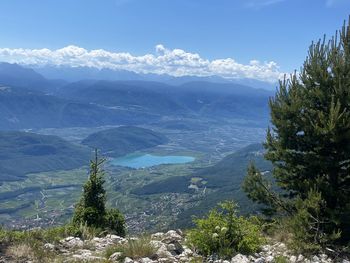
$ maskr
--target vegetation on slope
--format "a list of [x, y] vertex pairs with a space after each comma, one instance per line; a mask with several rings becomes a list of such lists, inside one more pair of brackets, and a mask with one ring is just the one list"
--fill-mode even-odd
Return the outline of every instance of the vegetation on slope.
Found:
[[65, 99], [52, 95], [45, 94], [41, 92], [29, 89], [14, 87], [2, 87], [0, 84], [0, 129], [6, 130], [38, 128], [67, 127], [94, 127], [103, 125], [124, 124], [136, 124], [154, 121], [160, 119], [156, 115], [145, 112], [133, 112], [118, 108], [108, 108], [88, 103], [77, 102], [69, 98]]
[[109, 107], [128, 109], [137, 112], [147, 112], [159, 115], [178, 116], [185, 116], [208, 117], [217, 119], [230, 118], [235, 118], [251, 120], [267, 121], [268, 113], [268, 108], [267, 101], [272, 92], [257, 89], [232, 83], [214, 83], [203, 81], [193, 81], [177, 86], [173, 86], [158, 82], [144, 81], [81, 81], [67, 85], [62, 88], [58, 94], [63, 97], [86, 103], [92, 103]]
[[[203, 197], [198, 200], [198, 204], [192, 209], [181, 211], [181, 212], [174, 223], [174, 227], [188, 227], [193, 225], [191, 219], [193, 215], [202, 216], [218, 203], [227, 200], [235, 200], [240, 206], [240, 212], [245, 214], [254, 212], [257, 207], [246, 196], [241, 187], [246, 171], [247, 165], [253, 160], [262, 171], [269, 171], [271, 168], [271, 163], [263, 159], [263, 146], [260, 144], [253, 144], [239, 150], [234, 153], [227, 156], [216, 164], [199, 170], [194, 172], [190, 175], [180, 176], [175, 175], [169, 178], [163, 180], [150, 183], [142, 187], [134, 189], [132, 193], [138, 195], [150, 195], [170, 193], [184, 193], [203, 192]], [[188, 187], [193, 183], [198, 187], [198, 191]]]
[[100, 149], [103, 153], [114, 157], [118, 156], [122, 156], [136, 151], [157, 146], [158, 145], [167, 143], [167, 138], [163, 135], [159, 133], [155, 132], [151, 130], [138, 127], [130, 126], [121, 126], [121, 127], [109, 129], [94, 133], [90, 135], [82, 141], [82, 144], [86, 145], [92, 148], [96, 148]]
[[11, 181], [23, 179], [27, 174], [31, 173], [58, 170], [67, 170], [76, 168], [85, 165], [90, 155], [90, 152], [87, 148], [70, 143], [56, 136], [41, 135], [27, 132], [11, 131], [0, 131], [0, 177], [1, 181]]
[[247, 165], [251, 161], [256, 162], [259, 168], [263, 170], [268, 170], [271, 168], [271, 164], [267, 161], [263, 159], [263, 148], [261, 144], [253, 144], [239, 150], [234, 153], [227, 156], [216, 164], [199, 170], [188, 176], [174, 176], [165, 180], [151, 183], [133, 191], [134, 194], [143, 195], [157, 194], [170, 192], [174, 193], [193, 192], [193, 189], [187, 188], [191, 183], [191, 178], [199, 178], [198, 186], [214, 189], [220, 189], [229, 185], [235, 188], [239, 189], [244, 177]]
[[194, 219], [196, 227], [188, 232], [188, 237], [189, 243], [197, 249], [202, 254], [208, 256], [215, 254], [217, 254], [222, 258], [230, 258], [237, 253], [250, 254], [257, 252], [264, 241], [262, 236], [261, 227], [257, 218], [253, 217], [248, 219], [237, 215], [237, 207], [235, 203], [227, 201], [219, 204], [219, 208], [212, 209], [206, 217]]

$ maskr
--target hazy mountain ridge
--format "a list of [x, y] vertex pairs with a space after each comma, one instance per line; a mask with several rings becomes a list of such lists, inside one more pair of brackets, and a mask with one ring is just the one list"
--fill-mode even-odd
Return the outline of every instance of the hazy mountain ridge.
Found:
[[88, 103], [83, 103], [68, 99], [61, 98], [51, 95], [46, 95], [42, 93], [24, 89], [23, 88], [3, 87], [0, 91], [0, 129], [24, 129], [50, 127], [98, 126], [112, 124], [133, 124], [157, 119], [157, 117], [147, 113], [141, 112], [137, 114], [121, 109], [111, 109], [97, 105], [93, 105]]
[[33, 90], [47, 92], [52, 92], [56, 90], [67, 83], [65, 80], [56, 80], [54, 79], [50, 80], [46, 78], [31, 68], [23, 67], [17, 64], [13, 64], [2, 62], [0, 62], [0, 86], [9, 86], [27, 88]]
[[50, 81], [34, 71], [15, 64], [1, 63], [0, 68], [0, 84], [4, 85], [0, 90], [0, 109], [1, 129], [13, 129], [53, 127], [69, 127], [80, 126], [84, 127], [104, 125], [138, 124], [153, 122], [167, 116], [202, 118], [240, 118], [257, 120], [266, 122], [268, 114], [267, 100], [272, 94], [271, 92], [231, 83], [190, 82], [177, 86], [170, 85], [158, 82], [141, 81], [137, 80], [129, 81], [108, 81], [84, 80], [67, 84], [61, 81], [57, 87], [57, 81]]
[[58, 94], [63, 97], [70, 98], [86, 103], [91, 102], [109, 107], [119, 107], [139, 111], [147, 110], [155, 114], [170, 115], [196, 116], [196, 115], [213, 117], [217, 118], [226, 117], [232, 117], [252, 119], [262, 119], [268, 117], [268, 109], [267, 104], [268, 98], [273, 95], [271, 92], [246, 86], [234, 84], [202, 82], [191, 82], [177, 86], [173, 86], [157, 82], [133, 81], [83, 81], [70, 84], [61, 89]]
[[115, 70], [104, 68], [100, 69], [92, 67], [74, 67], [51, 65], [43, 66], [29, 65], [25, 67], [30, 67], [48, 79], [61, 79], [70, 82], [75, 82], [83, 79], [117, 81], [135, 81], [133, 80], [144, 81], [159, 82], [170, 85], [181, 85], [190, 82], [194, 82], [198, 81], [218, 83], [225, 83], [245, 85], [268, 90], [274, 90], [277, 84], [278, 83], [271, 83], [249, 78], [228, 79], [218, 76], [213, 75], [211, 76], [180, 76], [176, 77], [165, 74], [143, 74], [125, 70]]
[[185, 113], [185, 110], [170, 96], [157, 89], [168, 89], [166, 85], [158, 83], [153, 83], [130, 81], [82, 81], [70, 84], [61, 89], [58, 95], [67, 98], [71, 98], [86, 103], [93, 103], [111, 108], [116, 107], [131, 110], [138, 112], [151, 112], [157, 114], [173, 114], [177, 112], [181, 112]]

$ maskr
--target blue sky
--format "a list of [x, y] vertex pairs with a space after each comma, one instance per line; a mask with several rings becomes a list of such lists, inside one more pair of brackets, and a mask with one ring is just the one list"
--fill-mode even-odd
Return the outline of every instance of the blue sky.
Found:
[[[179, 68], [176, 74], [199, 74], [199, 67], [206, 67], [206, 74], [218, 72], [224, 76], [252, 76], [264, 80], [262, 76], [266, 70], [277, 74], [268, 73], [270, 78], [276, 77], [278, 73], [289, 72], [300, 67], [307, 53], [307, 49], [312, 40], [316, 40], [324, 35], [332, 36], [350, 14], [350, 0], [102, 0], [0, 0], [0, 50], [0, 60], [30, 64], [63, 63], [63, 59], [57, 60], [58, 53], [53, 52], [58, 49], [70, 57], [85, 53], [86, 65], [104, 67], [104, 65], [121, 67], [121, 63], [132, 64], [136, 57], [137, 63], [143, 63], [141, 67], [129, 66], [125, 68], [139, 72], [167, 73], [174, 70], [173, 62], [178, 56], [187, 61], [187, 68]], [[110, 57], [121, 53], [130, 53], [130, 57], [119, 57], [117, 62], [103, 64], [104, 57]], [[9, 52], [17, 49], [46, 49], [39, 57], [35, 52]], [[98, 61], [90, 51], [96, 49], [110, 52], [98, 55]], [[81, 57], [69, 60], [72, 65], [82, 65]], [[154, 55], [152, 62], [137, 59], [146, 55]], [[49, 60], [43, 60], [43, 54], [55, 57]], [[159, 52], [169, 54], [164, 59], [160, 58]], [[244, 75], [243, 70], [250, 70], [249, 74]], [[149, 63], [161, 63], [158, 65], [149, 65]], [[184, 51], [175, 53], [173, 49]], [[164, 64], [164, 60], [172, 60]], [[183, 65], [183, 61], [176, 64]], [[198, 61], [201, 66], [195, 65]], [[35, 57], [28, 61], [31, 56]]]

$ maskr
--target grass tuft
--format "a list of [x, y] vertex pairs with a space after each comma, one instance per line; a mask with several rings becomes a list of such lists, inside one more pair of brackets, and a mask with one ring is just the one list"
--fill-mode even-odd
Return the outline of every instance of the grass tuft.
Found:
[[134, 259], [134, 260], [142, 258], [149, 257], [153, 256], [156, 252], [156, 248], [150, 243], [151, 240], [149, 236], [144, 236], [140, 238], [135, 240], [133, 239], [129, 239], [127, 243], [123, 245], [119, 245], [112, 247], [108, 248], [106, 252], [106, 257], [109, 258], [113, 253], [117, 252], [121, 252], [123, 257], [124, 258], [128, 257]]

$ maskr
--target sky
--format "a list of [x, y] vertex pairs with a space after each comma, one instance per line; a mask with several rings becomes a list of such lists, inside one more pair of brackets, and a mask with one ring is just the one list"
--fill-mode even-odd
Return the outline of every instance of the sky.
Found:
[[300, 69], [307, 54], [307, 50], [312, 41], [316, 41], [324, 35], [331, 37], [350, 15], [350, 0], [0, 0], [0, 60], [13, 63], [45, 65], [86, 66], [101, 68], [123, 69], [143, 73], [171, 74], [176, 76], [189, 75], [217, 75], [228, 78], [239, 78], [244, 77], [273, 82], [284, 74]]

